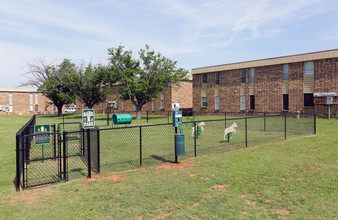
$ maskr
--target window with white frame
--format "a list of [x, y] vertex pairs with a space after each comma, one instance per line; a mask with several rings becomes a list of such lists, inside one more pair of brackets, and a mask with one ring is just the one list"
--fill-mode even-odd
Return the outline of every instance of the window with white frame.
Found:
[[9, 92], [9, 100], [12, 100], [12, 97], [13, 93], [11, 92]]
[[202, 97], [201, 100], [201, 106], [203, 107], [207, 107], [207, 97]]
[[33, 112], [33, 104], [30, 104], [30, 112]]
[[38, 110], [38, 104], [36, 104], [35, 107], [35, 112], [38, 112], [39, 108]]
[[282, 67], [282, 80], [289, 80], [289, 64], [284, 64]]
[[122, 110], [125, 111], [125, 101], [123, 99], [122, 104]]
[[255, 82], [255, 69], [254, 68], [250, 68], [249, 77], [249, 82]]
[[308, 61], [310, 62], [305, 62], [304, 65], [304, 75], [313, 75], [314, 73], [314, 62], [312, 61]]
[[11, 104], [9, 107], [9, 112], [13, 112], [13, 106]]
[[245, 97], [246, 96], [240, 96], [240, 110], [245, 110], [246, 108], [246, 101], [244, 100], [246, 100]]
[[165, 109], [165, 100], [161, 100], [161, 109]]
[[219, 96], [215, 96], [215, 110], [219, 110]]
[[152, 105], [152, 111], [155, 111], [156, 109], [156, 105], [155, 100], [153, 100]]

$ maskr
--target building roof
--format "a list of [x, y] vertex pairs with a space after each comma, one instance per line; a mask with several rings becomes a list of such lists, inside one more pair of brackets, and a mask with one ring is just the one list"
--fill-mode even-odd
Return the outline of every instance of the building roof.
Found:
[[38, 92], [37, 89], [33, 89], [21, 88], [0, 88], [0, 92], [23, 92], [25, 93]]
[[331, 49], [333, 50], [329, 50], [309, 53], [293, 55], [279, 57], [264, 59], [250, 61], [242, 62], [227, 64], [213, 66], [197, 68], [193, 68], [191, 72], [191, 74], [198, 74], [212, 72], [216, 72], [229, 70], [249, 68], [264, 66], [284, 64], [291, 63], [311, 61], [323, 59], [334, 58], [338, 58], [338, 49]]

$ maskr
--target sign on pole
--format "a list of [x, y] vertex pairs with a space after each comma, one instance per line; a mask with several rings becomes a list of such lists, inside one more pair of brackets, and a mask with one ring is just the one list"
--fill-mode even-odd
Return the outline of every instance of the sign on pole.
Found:
[[83, 127], [84, 129], [93, 128], [95, 127], [95, 114], [94, 109], [83, 109], [82, 115], [82, 119]]
[[[35, 125], [34, 127], [35, 139], [35, 144], [49, 144], [50, 142], [50, 125]], [[44, 134], [45, 133], [47, 134]], [[45, 135], [42, 135], [43, 134]]]
[[174, 111], [178, 111], [179, 109], [179, 101], [172, 101], [172, 110]]

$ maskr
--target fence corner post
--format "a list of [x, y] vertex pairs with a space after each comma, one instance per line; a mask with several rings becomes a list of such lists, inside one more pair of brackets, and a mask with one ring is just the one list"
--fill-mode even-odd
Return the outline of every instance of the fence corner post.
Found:
[[140, 168], [142, 165], [142, 126], [139, 126], [139, 130], [140, 138], [139, 136], [140, 140]]
[[245, 117], [245, 143], [246, 149], [248, 147], [247, 140], [247, 117]]
[[195, 158], [197, 155], [197, 147], [196, 143], [197, 135], [196, 137], [197, 132], [196, 121], [194, 121], [194, 126], [193, 124], [194, 128], [194, 152]]
[[316, 114], [315, 112], [313, 118], [314, 116], [314, 133], [316, 136]]
[[97, 167], [98, 165], [97, 169], [97, 172], [100, 173], [100, 130], [101, 129], [97, 128], [97, 150], [96, 148], [97, 152]]
[[67, 143], [66, 136], [66, 132], [67, 131], [63, 130], [63, 178], [66, 182], [68, 180], [67, 177], [67, 156], [68, 156], [66, 148], [66, 141]]
[[284, 127], [285, 133], [285, 139], [287, 139], [287, 133], [286, 135], [287, 130], [286, 123], [286, 113], [284, 116], [284, 125], [285, 129]]
[[88, 176], [86, 177], [91, 178], [91, 150], [90, 135], [90, 129], [87, 129], [87, 154], [88, 170]]

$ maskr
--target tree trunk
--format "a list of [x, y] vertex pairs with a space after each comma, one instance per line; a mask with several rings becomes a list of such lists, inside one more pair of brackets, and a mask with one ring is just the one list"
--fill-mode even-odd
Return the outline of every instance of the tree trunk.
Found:
[[142, 107], [135, 105], [136, 109], [136, 119], [141, 119], [141, 109]]
[[61, 105], [57, 105], [58, 112], [58, 116], [62, 116], [62, 110], [63, 104]]

